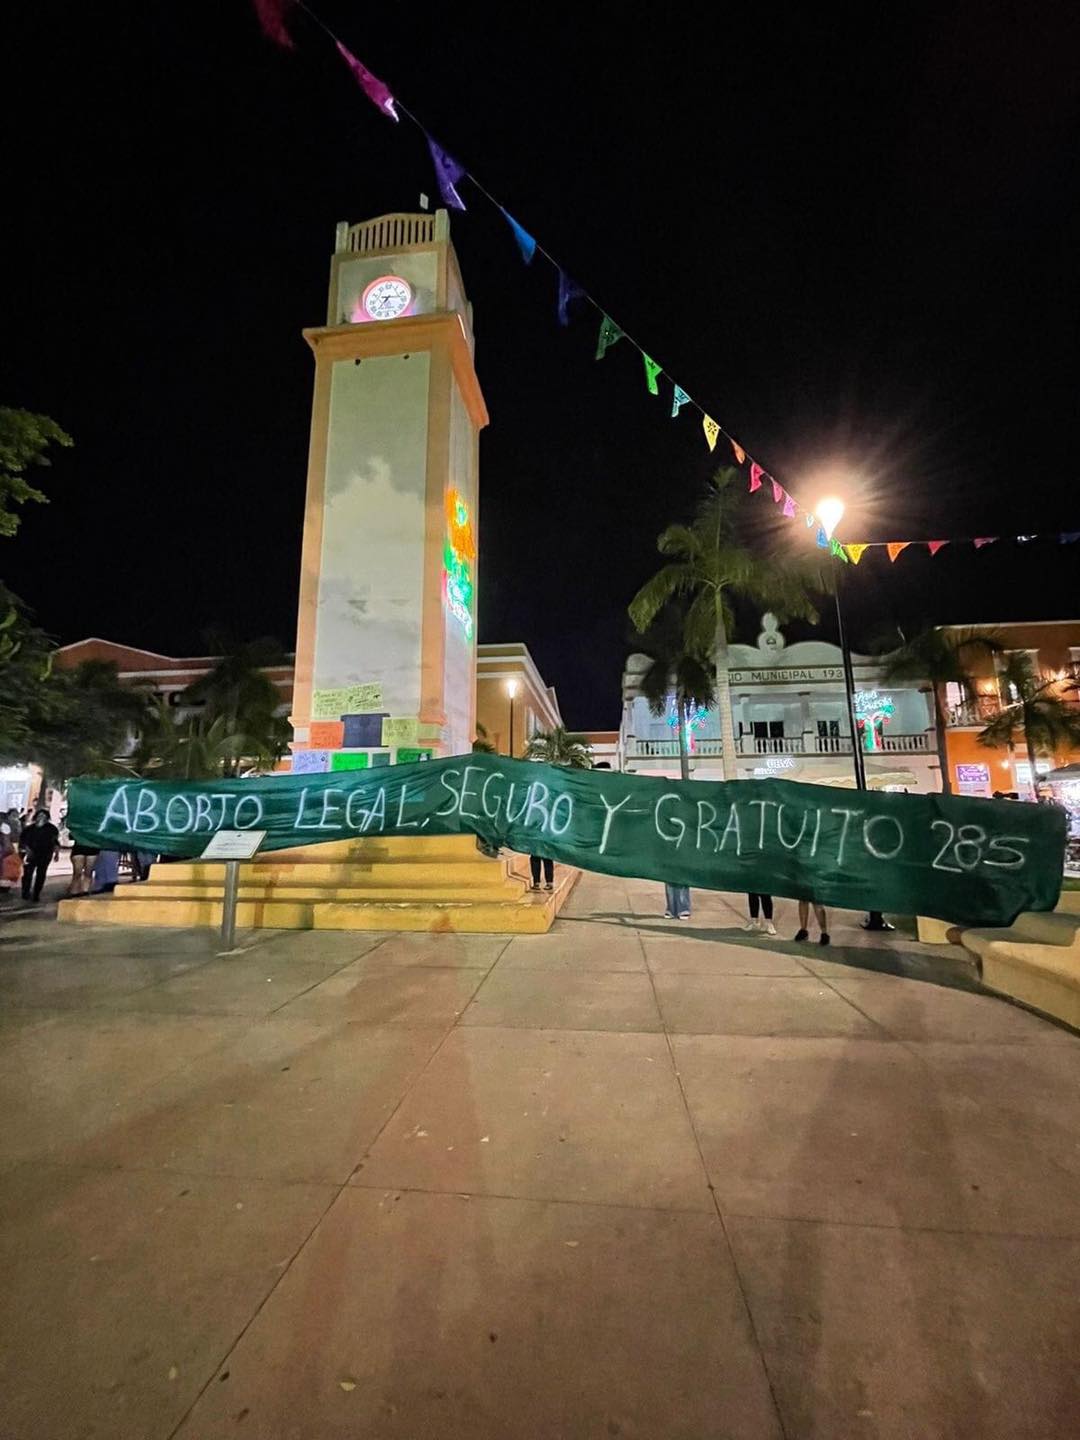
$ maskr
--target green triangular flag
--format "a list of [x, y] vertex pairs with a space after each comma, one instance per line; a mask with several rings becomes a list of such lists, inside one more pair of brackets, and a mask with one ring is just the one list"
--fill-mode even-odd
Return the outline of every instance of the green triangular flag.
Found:
[[599, 360], [605, 357], [607, 349], [623, 337], [623, 332], [608, 316], [604, 315], [601, 322], [595, 359]]
[[834, 538], [831, 542], [831, 550], [832, 554], [837, 556], [847, 563], [849, 558], [842, 544]]
[[646, 375], [647, 387], [652, 395], [658, 395], [657, 378], [662, 370], [662, 366], [653, 360], [646, 354], [642, 352]]

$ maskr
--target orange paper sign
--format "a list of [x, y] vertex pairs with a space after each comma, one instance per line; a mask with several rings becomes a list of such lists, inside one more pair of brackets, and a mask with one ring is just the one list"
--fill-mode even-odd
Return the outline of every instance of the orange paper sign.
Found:
[[344, 724], [338, 720], [328, 722], [312, 722], [309, 728], [310, 740], [310, 748], [327, 749], [340, 749], [344, 742]]

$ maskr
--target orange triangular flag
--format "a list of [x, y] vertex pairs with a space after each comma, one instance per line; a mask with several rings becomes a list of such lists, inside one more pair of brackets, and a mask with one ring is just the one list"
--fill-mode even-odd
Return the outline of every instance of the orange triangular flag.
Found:
[[746, 459], [746, 454], [742, 447], [733, 440], [731, 442], [734, 455], [738, 464], [744, 464]]
[[927, 542], [930, 555], [933, 556], [942, 548], [949, 543], [947, 540], [935, 540]]
[[711, 452], [714, 450], [720, 430], [718, 423], [713, 420], [710, 416], [704, 414], [703, 421], [703, 426], [704, 432]]
[[852, 562], [857, 565], [864, 552], [869, 546], [865, 543], [849, 543], [844, 546]]
[[898, 556], [911, 542], [890, 542], [886, 546], [890, 561], [894, 562]]

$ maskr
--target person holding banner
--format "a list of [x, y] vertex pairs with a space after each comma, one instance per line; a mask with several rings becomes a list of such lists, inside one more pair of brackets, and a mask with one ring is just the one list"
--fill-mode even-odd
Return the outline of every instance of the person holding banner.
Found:
[[810, 905], [813, 905], [814, 915], [819, 927], [819, 944], [823, 946], [829, 945], [830, 937], [827, 927], [828, 922], [825, 907], [813, 900], [799, 899], [798, 906], [799, 928], [794, 938], [797, 943], [809, 940], [808, 922]]
[[690, 890], [688, 886], [665, 884], [666, 909], [664, 918], [689, 919], [691, 914]]
[[[773, 937], [777, 934], [773, 919], [773, 899], [771, 895], [752, 892], [748, 894], [749, 922], [742, 928], [749, 933], [763, 933]], [[759, 922], [759, 910], [762, 918]]]

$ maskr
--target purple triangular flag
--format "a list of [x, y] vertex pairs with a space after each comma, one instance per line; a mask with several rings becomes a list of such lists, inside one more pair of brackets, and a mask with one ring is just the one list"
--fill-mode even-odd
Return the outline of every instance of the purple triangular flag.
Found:
[[448, 206], [463, 211], [467, 208], [455, 187], [466, 174], [465, 168], [451, 156], [429, 135], [425, 133], [435, 171], [436, 178], [443, 200]]
[[367, 69], [341, 42], [337, 41], [336, 46], [361, 88], [376, 107], [395, 121], [399, 121], [393, 96], [387, 86]]
[[585, 292], [569, 278], [563, 270], [559, 269], [558, 274], [558, 287], [557, 310], [560, 325], [566, 326], [569, 322], [568, 306], [574, 300], [583, 297]]

